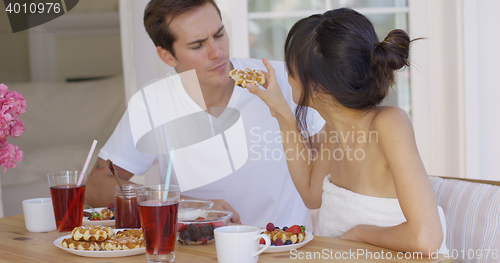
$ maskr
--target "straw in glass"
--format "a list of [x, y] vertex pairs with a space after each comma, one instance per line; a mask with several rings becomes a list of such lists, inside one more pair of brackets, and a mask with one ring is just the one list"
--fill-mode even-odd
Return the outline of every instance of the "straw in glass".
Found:
[[91, 158], [95, 149], [97, 142], [97, 140], [94, 140], [88, 155], [85, 163], [81, 174], [78, 181], [77, 186], [80, 186], [82, 182], [87, 169]]
[[166, 193], [163, 197], [163, 202], [166, 202], [167, 200], [169, 187], [170, 183], [172, 166], [174, 155], [174, 148], [173, 146], [170, 152], [170, 156], [169, 161], [166, 178], [165, 182], [165, 186], [164, 186]]

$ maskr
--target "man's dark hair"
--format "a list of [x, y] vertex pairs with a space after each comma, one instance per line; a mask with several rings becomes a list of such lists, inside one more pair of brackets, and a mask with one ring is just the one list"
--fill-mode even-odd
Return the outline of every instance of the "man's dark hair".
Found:
[[157, 48], [159, 46], [165, 49], [175, 56], [175, 53], [172, 46], [176, 39], [176, 37], [170, 29], [169, 26], [172, 20], [177, 16], [209, 3], [213, 5], [221, 17], [220, 11], [214, 0], [151, 0], [146, 7], [144, 14], [144, 25], [147, 32]]

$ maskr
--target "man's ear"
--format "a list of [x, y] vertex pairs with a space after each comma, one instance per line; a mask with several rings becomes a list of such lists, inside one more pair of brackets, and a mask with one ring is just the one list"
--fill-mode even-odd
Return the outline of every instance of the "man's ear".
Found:
[[176, 58], [170, 52], [163, 48], [159, 46], [157, 46], [157, 52], [161, 60], [168, 65], [175, 68], [177, 66], [178, 62]]

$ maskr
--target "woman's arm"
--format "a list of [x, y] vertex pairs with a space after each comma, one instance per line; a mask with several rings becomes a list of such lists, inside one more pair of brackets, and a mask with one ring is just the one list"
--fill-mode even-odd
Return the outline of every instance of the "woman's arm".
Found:
[[346, 232], [341, 238], [364, 242], [401, 251], [416, 252], [421, 252], [426, 255], [439, 249], [443, 239], [443, 233], [438, 212], [436, 199], [416, 145], [413, 128], [407, 115], [403, 110], [395, 107], [388, 107], [377, 113], [372, 122], [372, 127], [378, 132], [380, 149], [384, 155], [393, 178], [397, 196], [402, 210], [407, 222], [391, 227], [381, 227], [366, 225], [360, 225]]
[[[266, 78], [265, 90], [251, 84], [247, 84], [247, 89], [252, 93], [258, 96], [269, 106], [272, 116], [276, 117], [279, 123], [282, 136], [284, 151], [290, 173], [295, 186], [307, 207], [312, 209], [320, 207], [321, 203], [322, 185], [322, 181], [328, 173], [329, 168], [327, 158], [316, 158], [321, 156], [321, 147], [318, 151], [318, 156], [314, 158], [303, 137], [299, 130], [295, 116], [285, 99], [279, 86], [276, 80], [274, 69], [268, 61], [263, 59], [264, 64], [268, 71]], [[315, 138], [315, 141], [322, 137], [322, 133]]]

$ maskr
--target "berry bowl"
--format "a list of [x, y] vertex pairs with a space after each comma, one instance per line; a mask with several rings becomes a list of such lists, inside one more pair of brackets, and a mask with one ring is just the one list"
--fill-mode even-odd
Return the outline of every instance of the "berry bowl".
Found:
[[189, 209], [193, 210], [194, 209], [210, 209], [214, 206], [214, 202], [207, 200], [181, 200], [179, 203], [179, 211]]
[[229, 211], [222, 211], [202, 209], [192, 210], [185, 212], [179, 211], [178, 215], [177, 234], [178, 240], [181, 244], [192, 245], [202, 245], [214, 243], [214, 232], [213, 230], [219, 227], [226, 226], [233, 215], [233, 213]]

